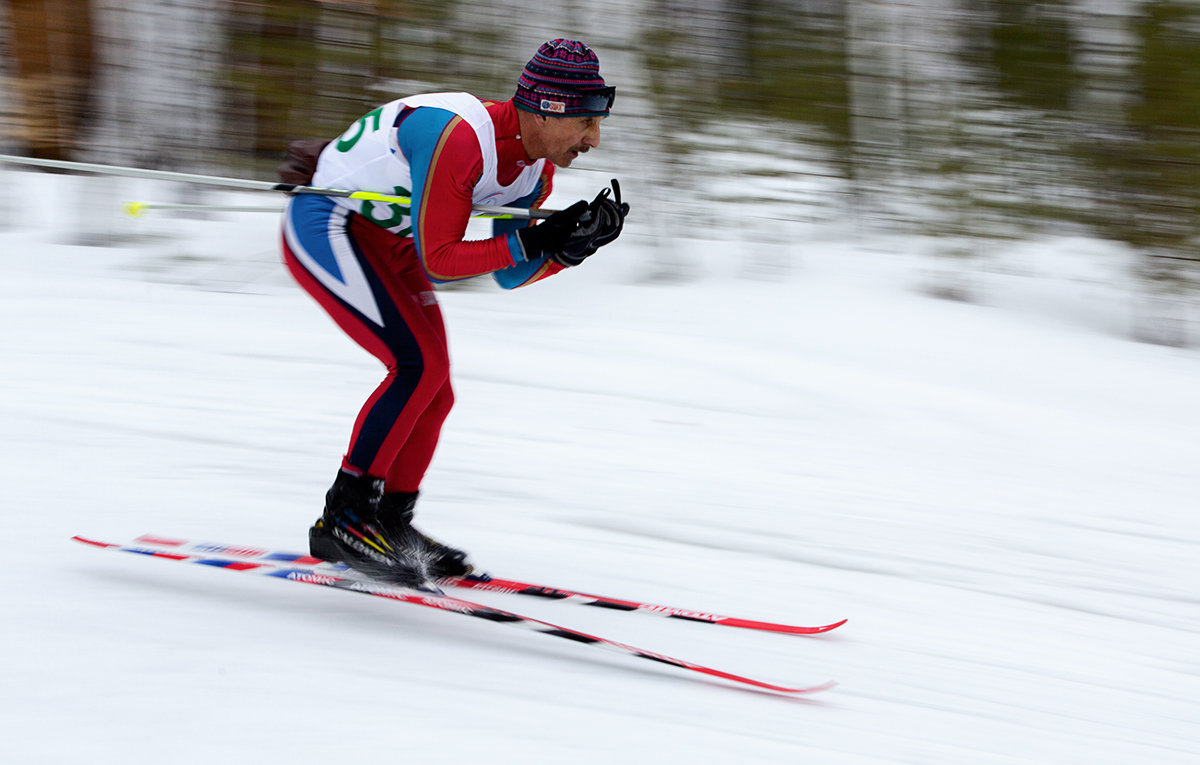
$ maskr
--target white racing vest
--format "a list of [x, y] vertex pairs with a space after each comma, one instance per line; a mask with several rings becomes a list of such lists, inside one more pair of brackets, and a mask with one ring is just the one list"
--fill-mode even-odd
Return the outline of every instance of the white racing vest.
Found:
[[[368, 191], [411, 198], [412, 182], [410, 165], [397, 143], [396, 119], [404, 107], [436, 107], [456, 114], [471, 126], [479, 142], [483, 163], [482, 174], [473, 190], [472, 204], [506, 205], [532, 193], [538, 183], [545, 160], [541, 158], [527, 166], [509, 186], [498, 183], [495, 127], [485, 107], [476, 97], [466, 93], [433, 93], [394, 100], [366, 114], [323, 150], [312, 185], [323, 188]], [[410, 206], [340, 198], [333, 198], [340, 207], [359, 214], [401, 236], [412, 236]]]

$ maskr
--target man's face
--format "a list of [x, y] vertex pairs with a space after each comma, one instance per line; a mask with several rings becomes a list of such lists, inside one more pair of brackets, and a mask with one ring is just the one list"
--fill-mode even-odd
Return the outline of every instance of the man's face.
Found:
[[537, 121], [538, 128], [535, 146], [536, 156], [545, 157], [558, 167], [568, 167], [580, 155], [600, 145], [600, 123], [605, 117], [552, 117], [540, 116]]

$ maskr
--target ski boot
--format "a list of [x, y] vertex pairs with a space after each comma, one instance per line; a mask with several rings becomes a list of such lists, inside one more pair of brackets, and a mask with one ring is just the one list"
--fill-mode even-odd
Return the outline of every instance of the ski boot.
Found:
[[388, 518], [390, 522], [405, 529], [401, 537], [406, 556], [418, 562], [430, 579], [463, 576], [471, 572], [472, 567], [467, 561], [467, 553], [434, 540], [412, 526], [415, 504], [418, 496], [417, 492], [384, 493], [381, 503], [381, 516]]
[[367, 476], [357, 476], [341, 471], [327, 493], [324, 512], [309, 531], [310, 554], [315, 557], [346, 564], [357, 571], [384, 582], [415, 588], [428, 587], [428, 578], [422, 565], [407, 553], [411, 534], [405, 521], [396, 522], [393, 516], [381, 513], [382, 480]]

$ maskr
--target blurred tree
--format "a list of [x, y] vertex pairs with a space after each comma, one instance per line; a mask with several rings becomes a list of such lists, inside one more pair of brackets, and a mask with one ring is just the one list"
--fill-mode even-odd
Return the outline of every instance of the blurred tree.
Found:
[[1062, 112], [1069, 108], [1082, 77], [1075, 66], [1075, 44], [1072, 36], [1070, 11], [1073, 4], [1067, 0], [967, 0], [966, 48], [968, 56], [987, 64], [994, 72], [994, 84], [1003, 102], [1012, 106], [1041, 113]]
[[[790, 222], [815, 213], [791, 186], [808, 189], [796, 172], [803, 159], [820, 158], [805, 165], [807, 171], [844, 181], [855, 169], [851, 156], [846, 18], [843, 3], [823, 0], [653, 0], [644, 8], [641, 37], [637, 40], [657, 129], [650, 132], [657, 211], [661, 214], [662, 250], [671, 250], [673, 238], [693, 236], [703, 226], [713, 231], [715, 221], [735, 220], [739, 236], [774, 246]], [[677, 278], [685, 272], [685, 258], [660, 251], [654, 275], [658, 278]], [[729, 181], [750, 177], [757, 179], [755, 195], [735, 190]]]
[[[230, 2], [225, 24], [225, 74], [228, 90], [225, 129], [243, 154], [276, 160], [288, 141], [298, 137], [337, 135], [356, 117], [382, 101], [429, 90], [470, 90], [485, 86], [481, 96], [498, 86], [495, 58], [491, 55], [503, 30], [494, 23], [461, 15], [457, 0], [236, 0]], [[511, 89], [516, 74], [510, 71], [504, 88]]]
[[[644, 133], [649, 150], [645, 171], [653, 188], [652, 213], [659, 235], [652, 263], [647, 265], [647, 277], [654, 280], [675, 280], [687, 275], [687, 258], [676, 251], [679, 241], [712, 224], [712, 200], [721, 193], [710, 188], [712, 175], [697, 165], [698, 139], [713, 122], [723, 119], [717, 108], [716, 85], [727, 62], [721, 42], [741, 33], [721, 0], [650, 0], [643, 11], [640, 36], [635, 45], [641, 57], [647, 91], [652, 104], [649, 122], [654, 126]], [[686, 13], [691, 22], [685, 27], [677, 22]]]
[[226, 47], [229, 84], [229, 103], [225, 113], [228, 130], [240, 138], [236, 145], [254, 155], [276, 158], [290, 138], [294, 138], [307, 120], [304, 113], [314, 89], [314, 78], [318, 63], [316, 33], [321, 7], [319, 0], [236, 0], [230, 3], [226, 23]]
[[90, 113], [95, 63], [91, 0], [10, 0], [10, 21], [14, 29], [15, 87], [19, 107], [17, 111], [17, 140], [33, 156], [52, 159], [70, 159], [74, 150], [84, 143], [81, 132]]
[[1078, 183], [1078, 172], [1071, 159], [1072, 109], [1084, 80], [1077, 65], [1072, 30], [1071, 3], [1066, 0], [963, 0], [962, 12], [951, 17], [960, 37], [957, 56], [966, 75], [960, 78], [960, 100], [948, 111], [950, 158], [935, 165], [939, 173], [948, 172], [959, 179], [958, 192], [948, 202], [955, 211], [954, 235], [979, 237], [1018, 236], [1073, 216], [1079, 195], [1070, 192]]
[[1101, 139], [1080, 146], [1081, 153], [1097, 168], [1097, 182], [1103, 186], [1096, 196], [1105, 203], [1091, 222], [1104, 236], [1125, 242], [1144, 254], [1141, 273], [1163, 290], [1175, 291], [1196, 285], [1200, 238], [1200, 9], [1194, 3], [1156, 0], [1146, 3], [1131, 25], [1135, 38], [1121, 125], [1106, 130]]
[[846, 179], [853, 173], [850, 97], [851, 71], [848, 44], [847, 3], [821, 0], [750, 0], [730, 4], [732, 27], [726, 30], [733, 42], [725, 52], [727, 56], [718, 94], [722, 112], [764, 120], [783, 120], [815, 127], [810, 137], [829, 149]]

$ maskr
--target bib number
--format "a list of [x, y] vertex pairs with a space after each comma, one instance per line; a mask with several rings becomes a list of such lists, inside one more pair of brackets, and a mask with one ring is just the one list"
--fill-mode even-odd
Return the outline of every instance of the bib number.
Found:
[[[384, 209], [391, 212], [390, 217], [380, 218], [375, 216], [375, 206], [380, 203], [364, 199], [360, 211], [362, 215], [376, 224], [389, 230], [402, 225], [411, 213], [411, 208], [394, 203], [387, 203]], [[411, 192], [401, 186], [394, 186], [394, 195], [411, 198]], [[410, 236], [412, 231], [411, 224], [402, 230], [394, 232], [403, 237]]]
[[371, 132], [379, 131], [380, 127], [383, 106], [368, 113], [362, 117], [343, 134], [336, 143], [336, 149], [341, 152], [348, 152], [363, 136], [367, 131], [367, 121], [373, 121]]

